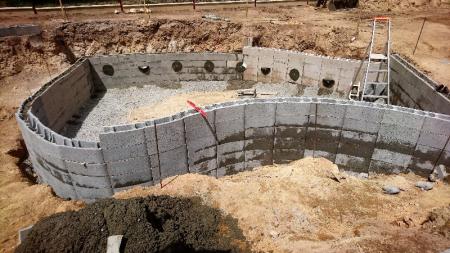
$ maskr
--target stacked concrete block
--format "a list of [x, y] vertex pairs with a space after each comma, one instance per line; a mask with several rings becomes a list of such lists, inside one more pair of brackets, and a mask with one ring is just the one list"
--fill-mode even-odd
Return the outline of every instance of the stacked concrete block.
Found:
[[40, 118], [45, 125], [58, 132], [66, 125], [66, 121], [70, 120], [83, 104], [89, 99], [91, 94], [92, 82], [88, 60], [84, 60], [76, 64], [78, 68], [74, 68], [70, 71], [54, 81], [54, 83], [51, 87], [42, 92], [36, 102], [36, 106], [33, 106], [32, 112]]
[[[91, 63], [95, 72], [98, 76], [103, 85], [107, 88], [116, 88], [134, 86], [138, 86], [185, 81], [196, 81], [200, 80], [213, 81], [221, 81], [239, 78], [235, 71], [236, 64], [230, 64], [233, 62], [238, 62], [240, 58], [237, 54], [213, 53], [172, 53], [168, 54], [139, 54], [99, 56], [93, 59]], [[105, 65], [110, 65], [114, 70], [112, 75], [108, 75], [102, 72]], [[215, 67], [210, 71], [205, 69], [205, 61], [210, 61]], [[182, 68], [177, 72], [171, 67], [174, 62], [180, 63]], [[143, 70], [148, 67], [150, 70]]]
[[215, 112], [215, 128], [219, 144], [217, 148], [217, 160], [218, 166], [217, 175], [220, 176], [234, 174], [245, 169], [245, 155], [244, 151], [245, 139], [245, 119], [244, 115], [245, 105], [231, 105], [218, 108]]
[[288, 69], [289, 55], [290, 55], [289, 51], [283, 50], [278, 50], [274, 53], [273, 58], [273, 66], [271, 79], [271, 83], [277, 83], [285, 81], [290, 79], [288, 73]]
[[[398, 55], [393, 55], [391, 58], [391, 81], [393, 85], [393, 89], [402, 94], [402, 100], [409, 102], [406, 98], [410, 98], [418, 105], [413, 108], [419, 108], [423, 110], [436, 112], [446, 114], [450, 114], [450, 101], [449, 97], [436, 91], [435, 88], [438, 84], [427, 77]], [[409, 105], [406, 102], [405, 105]]]
[[274, 129], [276, 106], [278, 104], [271, 102], [256, 102], [245, 105], [245, 144], [244, 148], [245, 152], [245, 169], [248, 170], [259, 166], [273, 164], [273, 153], [274, 135], [275, 129]]
[[258, 57], [258, 58], [257, 81], [265, 83], [270, 83], [272, 79], [274, 63], [274, 56], [275, 52], [273, 49], [259, 48], [258, 49], [257, 53]]
[[383, 117], [384, 110], [377, 108], [366, 103], [361, 103], [353, 104], [349, 103], [346, 108], [339, 144], [339, 146], [335, 162], [342, 169], [368, 173], [368, 171], [376, 141]]
[[386, 106], [380, 128], [378, 134], [377, 141], [369, 170], [377, 172], [385, 172], [387, 171], [386, 167], [390, 168], [391, 172], [402, 172], [407, 170], [416, 146], [424, 120], [424, 116], [423, 115], [398, 108], [393, 108], [390, 106]]
[[215, 175], [217, 167], [216, 157], [217, 149], [217, 143], [215, 135], [216, 130], [214, 125], [215, 117], [215, 111], [211, 111], [207, 113], [207, 119], [203, 118], [200, 114], [195, 114], [184, 118], [185, 129], [188, 158], [189, 172], [194, 173], [211, 174]]
[[[290, 82], [293, 82], [297, 84], [301, 84], [302, 82], [304, 65], [306, 56], [304, 54], [298, 53], [294, 53], [290, 52], [288, 55], [288, 66], [286, 80]], [[299, 76], [297, 80], [292, 79], [289, 75], [289, 72], [297, 70], [299, 74]], [[301, 91], [299, 91], [300, 95], [303, 95]]]
[[[155, 179], [163, 179], [168, 177], [186, 173], [189, 173], [188, 165], [187, 148], [186, 143], [185, 128], [183, 119], [177, 118], [172, 120], [169, 118], [164, 118], [164, 119], [155, 121], [157, 145], [158, 149], [159, 169], [154, 171], [154, 175]], [[158, 174], [160, 170], [161, 175]]]
[[303, 70], [302, 85], [307, 86], [314, 87], [318, 89], [321, 73], [323, 58], [318, 56], [308, 55], [309, 56], [305, 58], [304, 66]]
[[275, 163], [287, 163], [297, 159], [303, 158], [305, 148], [306, 134], [307, 126], [309, 122], [310, 106], [310, 101], [288, 101], [277, 103], [276, 115], [273, 158]]
[[246, 69], [243, 75], [244, 80], [249, 80], [256, 81], [257, 79], [258, 67], [259, 67], [258, 62], [258, 48], [254, 47], [244, 47], [243, 50], [243, 60], [246, 66]]
[[430, 174], [437, 164], [445, 164], [450, 165], [445, 157], [448, 157], [448, 141], [450, 134], [450, 121], [438, 118], [430, 114], [424, 116], [423, 125], [420, 132], [411, 161], [408, 167], [409, 169], [418, 174], [426, 175]]
[[[319, 88], [318, 95], [321, 96], [331, 96], [335, 94], [338, 86], [340, 74], [342, 67], [342, 65], [346, 64], [345, 61], [340, 60], [326, 57], [323, 57], [322, 60], [321, 70], [319, 80]], [[334, 85], [333, 86], [329, 88], [324, 86], [322, 80], [325, 80], [324, 79], [328, 80], [332, 80], [334, 81]]]
[[360, 62], [345, 59], [341, 59], [340, 70], [339, 74], [337, 87], [335, 92], [338, 93], [338, 97], [342, 97], [346, 98], [347, 93], [348, 94], [352, 87], [354, 80], [357, 82], [361, 81], [362, 76], [354, 78], [357, 72], [360, 65]]
[[146, 183], [151, 184], [153, 180], [151, 170], [150, 159], [147, 152], [147, 147], [144, 129], [140, 128], [126, 131], [122, 131], [110, 133], [104, 133], [100, 134], [100, 145], [110, 178], [111, 178], [111, 185], [115, 192], [123, 190], [123, 188], [133, 185]]
[[345, 104], [341, 104], [334, 100], [326, 99], [311, 103], [310, 112], [310, 116], [307, 130], [307, 134], [305, 146], [305, 156], [324, 157], [334, 162], [335, 160], [340, 138], [346, 107]]

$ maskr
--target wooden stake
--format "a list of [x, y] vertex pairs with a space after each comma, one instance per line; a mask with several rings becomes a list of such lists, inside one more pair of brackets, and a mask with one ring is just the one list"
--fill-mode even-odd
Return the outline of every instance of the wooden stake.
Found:
[[424, 18], [420, 32], [418, 37], [416, 43], [415, 47], [413, 51], [413, 55], [415, 54], [419, 41], [421, 37], [425, 22], [426, 22], [426, 18]]
[[34, 14], [37, 14], [36, 5], [36, 0], [32, 0], [32, 7]]
[[193, 10], [197, 9], [196, 8], [195, 4], [195, 0], [192, 0], [193, 6]]
[[120, 7], [122, 13], [124, 13], [123, 4], [122, 5], [122, 0], [118, 0]]
[[62, 0], [59, 0], [59, 2], [62, 14], [64, 17], [67, 22], [68, 20], [68, 18], [63, 6]]

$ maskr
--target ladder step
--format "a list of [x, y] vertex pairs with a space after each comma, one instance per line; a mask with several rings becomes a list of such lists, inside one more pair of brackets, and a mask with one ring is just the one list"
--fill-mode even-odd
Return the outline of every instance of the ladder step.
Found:
[[384, 95], [365, 95], [362, 97], [367, 98], [388, 98], [388, 96]]
[[369, 55], [370, 59], [375, 60], [387, 60], [387, 56], [382, 54], [373, 53]]
[[386, 73], [389, 71], [386, 69], [382, 69], [384, 70], [370, 70], [367, 72], [372, 73], [376, 73], [379, 72]]
[[383, 85], [388, 85], [388, 83], [386, 82], [367, 82], [367, 84]]

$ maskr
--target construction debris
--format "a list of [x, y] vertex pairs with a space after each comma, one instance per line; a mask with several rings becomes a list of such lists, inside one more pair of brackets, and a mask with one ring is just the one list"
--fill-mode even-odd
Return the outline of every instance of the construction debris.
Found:
[[258, 93], [256, 89], [241, 89], [243, 90], [238, 90], [237, 93], [239, 97], [247, 96], [250, 97], [257, 97], [258, 95], [261, 96], [273, 96], [277, 95], [277, 93], [271, 92], [260, 92]]

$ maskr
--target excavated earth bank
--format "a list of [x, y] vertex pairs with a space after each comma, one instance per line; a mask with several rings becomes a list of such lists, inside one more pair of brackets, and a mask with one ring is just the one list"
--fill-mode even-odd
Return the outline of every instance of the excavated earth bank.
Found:
[[107, 237], [113, 235], [124, 235], [120, 252], [250, 252], [249, 247], [241, 231], [237, 226], [237, 220], [229, 216], [225, 216], [218, 210], [201, 204], [199, 198], [177, 198], [166, 196], [150, 196], [143, 198], [136, 198], [124, 200], [111, 199], [94, 203], [81, 210], [61, 213], [56, 214], [42, 220], [35, 225], [26, 240], [17, 248], [16, 252], [106, 252]]

